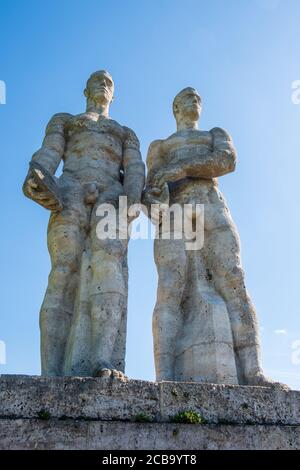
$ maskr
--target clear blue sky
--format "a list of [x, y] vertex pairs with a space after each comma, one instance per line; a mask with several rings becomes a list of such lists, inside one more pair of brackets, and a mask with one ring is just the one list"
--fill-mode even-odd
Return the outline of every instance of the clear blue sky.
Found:
[[[82, 91], [91, 72], [104, 68], [110, 71], [115, 81], [115, 100], [111, 108], [111, 117], [134, 129], [139, 137], [144, 159], [151, 140], [169, 136], [176, 129], [171, 109], [172, 100], [176, 93], [185, 86], [197, 87], [203, 99], [202, 129], [222, 126], [231, 133], [238, 151], [239, 159], [236, 173], [220, 178], [220, 186], [226, 197], [241, 236], [243, 261], [248, 288], [256, 305], [262, 330], [263, 362], [266, 373], [300, 390], [300, 365], [292, 362], [293, 342], [300, 339], [299, 264], [299, 234], [300, 106], [291, 102], [291, 83], [300, 78], [300, 44], [299, 40], [300, 4], [299, 0], [179, 0], [119, 1], [85, 0], [11, 1], [1, 2], [1, 48], [0, 79], [7, 83], [7, 105], [0, 105], [1, 193], [2, 208], [1, 239], [1, 295], [0, 338], [7, 344], [7, 365], [0, 365], [0, 373], [40, 374], [38, 314], [46, 286], [50, 265], [46, 245], [47, 211], [23, 196], [21, 188], [32, 153], [39, 148], [47, 121], [55, 112], [81, 113], [86, 106]], [[156, 293], [156, 271], [152, 254], [152, 241], [138, 240], [130, 243], [129, 265], [130, 269], [127, 362], [127, 373], [131, 378], [154, 379], [151, 328], [151, 319]]]

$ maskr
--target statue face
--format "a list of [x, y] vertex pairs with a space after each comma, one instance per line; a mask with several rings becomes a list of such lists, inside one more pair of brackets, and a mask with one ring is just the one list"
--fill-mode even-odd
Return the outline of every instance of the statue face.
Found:
[[183, 93], [181, 94], [175, 105], [175, 111], [176, 115], [180, 115], [182, 119], [186, 118], [193, 121], [198, 121], [201, 111], [201, 100], [197, 92], [192, 89], [188, 89]]
[[112, 102], [114, 91], [114, 84], [112, 79], [110, 75], [105, 71], [101, 71], [97, 72], [91, 76], [87, 83], [87, 86], [85, 90], [85, 96], [93, 101], [98, 104], [104, 104]]

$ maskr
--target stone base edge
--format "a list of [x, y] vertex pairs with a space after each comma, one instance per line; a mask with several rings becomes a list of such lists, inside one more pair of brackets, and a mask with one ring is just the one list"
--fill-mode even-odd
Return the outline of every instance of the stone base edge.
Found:
[[300, 426], [274, 425], [245, 425], [201, 424], [143, 423], [75, 420], [69, 419], [64, 420], [54, 419], [45, 420], [39, 419], [0, 419], [0, 450], [141, 450], [277, 450], [293, 450], [300, 449]]

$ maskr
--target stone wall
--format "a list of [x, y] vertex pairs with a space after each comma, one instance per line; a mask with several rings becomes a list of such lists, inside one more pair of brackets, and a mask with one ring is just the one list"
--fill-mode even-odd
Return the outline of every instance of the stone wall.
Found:
[[[6, 375], [1, 375], [0, 380], [0, 449], [146, 449], [191, 449], [300, 449], [300, 392], [276, 388], [170, 382], [156, 383], [136, 380], [122, 381], [115, 379], [93, 378], [54, 378]], [[204, 424], [178, 424], [174, 422], [174, 417], [179, 411], [194, 410], [203, 418]], [[152, 422], [138, 422], [141, 415]]]

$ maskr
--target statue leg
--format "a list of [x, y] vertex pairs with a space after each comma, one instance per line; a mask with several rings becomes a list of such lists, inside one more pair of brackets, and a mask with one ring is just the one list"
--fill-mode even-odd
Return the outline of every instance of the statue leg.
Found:
[[175, 374], [176, 337], [182, 320], [181, 302], [185, 285], [186, 275], [186, 256], [184, 240], [168, 240], [156, 239], [154, 245], [154, 252], [158, 275], [158, 280], [157, 299], [153, 315], [153, 330], [154, 350], [156, 377], [157, 381], [166, 380], [175, 380]]
[[[127, 255], [127, 250], [128, 240], [117, 239], [108, 239], [102, 240], [97, 237], [96, 228], [97, 221], [94, 212], [92, 216], [91, 235], [91, 261], [92, 279], [89, 293], [91, 313], [91, 343], [93, 376], [109, 376], [112, 374], [116, 377], [123, 377], [125, 360], [125, 341], [126, 329], [124, 326], [127, 316], [127, 282], [126, 269], [124, 272], [124, 259]], [[120, 348], [122, 344], [122, 351], [118, 354], [118, 359], [116, 360], [115, 350]], [[124, 357], [119, 356], [123, 353]]]
[[49, 277], [48, 285], [47, 289], [40, 313], [41, 347], [42, 375], [51, 376], [57, 376], [62, 375], [63, 371], [65, 348], [70, 329], [73, 312], [73, 308], [78, 280], [80, 258], [83, 244], [83, 231], [78, 222], [78, 215], [71, 216], [69, 212], [65, 216], [63, 212], [58, 214], [54, 213], [51, 216], [48, 231], [48, 247], [51, 259], [52, 268]]
[[231, 324], [239, 383], [249, 385], [267, 385], [272, 382], [264, 376], [262, 371], [260, 359], [260, 348], [257, 318], [255, 308], [249, 296], [245, 286], [244, 273], [241, 265], [240, 254], [240, 246], [238, 234], [231, 219], [225, 211], [220, 211], [220, 214], [215, 213], [212, 218], [209, 208], [205, 214], [205, 222], [206, 226], [204, 247], [209, 276], [215, 287], [225, 300]]

